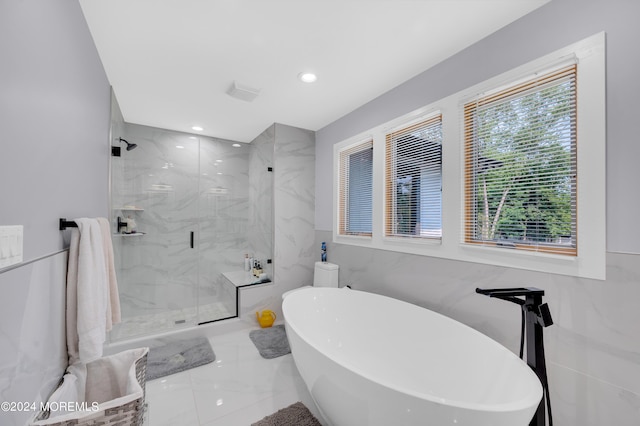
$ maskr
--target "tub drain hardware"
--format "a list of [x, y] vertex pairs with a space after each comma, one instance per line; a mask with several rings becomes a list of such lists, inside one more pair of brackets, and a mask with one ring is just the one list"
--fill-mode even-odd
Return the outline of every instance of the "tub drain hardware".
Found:
[[553, 324], [553, 322], [548, 305], [541, 302], [545, 291], [534, 287], [521, 287], [517, 288], [507, 288], [485, 289], [476, 288], [476, 293], [508, 301], [520, 305], [522, 310], [522, 330], [520, 352], [520, 357], [523, 358], [523, 351], [525, 336], [527, 352], [526, 362], [534, 371], [538, 377], [543, 387], [543, 397], [531, 421], [528, 426], [546, 426], [545, 401], [549, 422], [549, 426], [553, 426], [552, 416], [546, 368], [546, 364], [544, 348], [543, 329]]

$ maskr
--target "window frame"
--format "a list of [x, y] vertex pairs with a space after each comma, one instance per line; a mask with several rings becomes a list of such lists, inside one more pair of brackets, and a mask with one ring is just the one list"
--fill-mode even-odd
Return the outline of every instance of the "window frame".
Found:
[[[333, 239], [335, 243], [366, 247], [395, 252], [462, 261], [467, 265], [482, 264], [603, 280], [606, 276], [606, 112], [605, 33], [601, 32], [448, 96], [392, 120], [376, 126], [334, 145], [334, 204]], [[534, 76], [573, 63], [577, 63], [577, 136], [577, 204], [577, 257], [541, 251], [514, 250], [504, 247], [465, 243], [464, 221], [465, 207], [464, 104], [476, 98], [528, 80]], [[385, 134], [416, 121], [436, 112], [442, 113], [442, 240], [385, 237]], [[337, 195], [337, 153], [340, 148], [367, 138], [373, 139], [373, 166], [372, 235], [366, 237], [337, 235]]]

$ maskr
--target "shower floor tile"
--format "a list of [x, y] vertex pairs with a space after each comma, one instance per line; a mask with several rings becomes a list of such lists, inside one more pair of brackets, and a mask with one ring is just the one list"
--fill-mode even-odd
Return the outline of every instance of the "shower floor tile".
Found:
[[235, 316], [235, 312], [228, 309], [227, 304], [220, 302], [216, 302], [203, 305], [198, 308], [192, 307], [181, 309], [170, 310], [158, 313], [141, 315], [127, 318], [123, 318], [122, 322], [115, 325], [110, 334], [111, 341], [115, 342], [136, 337], [175, 330], [184, 327], [194, 326], [199, 320], [204, 322], [218, 319], [227, 318]]
[[249, 337], [250, 328], [209, 338], [217, 359], [212, 363], [184, 372], [147, 382], [148, 426], [246, 426], [278, 410], [296, 402], [301, 401], [319, 418], [310, 396], [290, 354], [270, 360], [262, 359]]

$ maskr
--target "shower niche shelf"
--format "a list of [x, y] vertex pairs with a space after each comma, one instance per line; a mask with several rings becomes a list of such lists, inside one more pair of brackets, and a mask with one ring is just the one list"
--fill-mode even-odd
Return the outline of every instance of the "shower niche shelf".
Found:
[[125, 206], [118, 208], [114, 209], [114, 210], [125, 211], [144, 211], [144, 208], [133, 206]]
[[135, 233], [129, 233], [131, 234], [123, 233], [114, 233], [113, 236], [122, 237], [133, 237], [142, 236], [146, 234], [142, 232], [137, 232]]

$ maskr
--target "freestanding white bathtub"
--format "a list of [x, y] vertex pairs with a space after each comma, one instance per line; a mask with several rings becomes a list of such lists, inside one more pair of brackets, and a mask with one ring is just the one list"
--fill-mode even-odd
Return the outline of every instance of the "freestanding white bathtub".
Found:
[[513, 353], [495, 341], [471, 328], [447, 317], [418, 306], [380, 295], [347, 289], [309, 287], [293, 292], [285, 297], [283, 307], [286, 330], [296, 365], [324, 420], [331, 425], [413, 425], [524, 426], [528, 425], [542, 397], [542, 387], [534, 372]]

